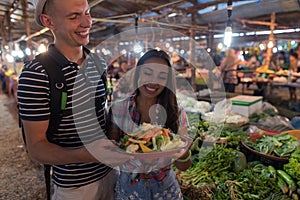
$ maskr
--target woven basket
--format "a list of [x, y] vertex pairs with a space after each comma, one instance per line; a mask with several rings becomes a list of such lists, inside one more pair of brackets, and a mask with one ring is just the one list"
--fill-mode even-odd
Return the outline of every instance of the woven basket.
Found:
[[299, 143], [300, 143], [300, 130], [287, 130], [289, 131], [285, 131], [280, 134], [284, 134], [287, 133], [290, 134], [292, 136], [296, 137], [297, 138]]
[[289, 161], [289, 159], [287, 158], [283, 158], [271, 155], [264, 154], [257, 151], [253, 149], [247, 145], [242, 141], [240, 141], [240, 149], [246, 156], [247, 157], [247, 161], [252, 161], [256, 160], [260, 161], [266, 165], [271, 165], [278, 169], [282, 169], [284, 164], [288, 163]]

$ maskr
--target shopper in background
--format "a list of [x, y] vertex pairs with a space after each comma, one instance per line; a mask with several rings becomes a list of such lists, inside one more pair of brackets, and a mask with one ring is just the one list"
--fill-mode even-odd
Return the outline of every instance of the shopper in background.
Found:
[[276, 65], [279, 67], [281, 68], [279, 69], [285, 69], [288, 63], [288, 60], [287, 60], [285, 51], [280, 51], [277, 55]]
[[112, 60], [109, 64], [107, 68], [107, 77], [110, 78], [115, 78], [118, 67], [119, 67], [117, 62], [116, 60]]
[[222, 58], [221, 54], [217, 51], [219, 50], [213, 49], [212, 48], [211, 55], [211, 56], [215, 64], [215, 66], [220, 66]]
[[299, 42], [295, 51], [295, 54], [296, 52], [298, 57], [297, 64], [297, 72], [300, 72], [300, 44]]
[[249, 69], [254, 70], [255, 70], [262, 65], [261, 64], [259, 61], [258, 56], [254, 54], [254, 56], [253, 54], [247, 62], [246, 61], [246, 65], [247, 65]]
[[119, 66], [117, 71], [115, 75], [115, 77], [117, 80], [121, 78], [125, 73], [127, 73], [130, 68], [129, 69], [128, 61], [124, 59], [123, 59], [119, 61]]
[[171, 63], [174, 69], [180, 73], [184, 73], [186, 70], [186, 68], [188, 65], [185, 59], [179, 55], [176, 51], [173, 51], [171, 55]]
[[234, 93], [235, 91], [235, 87], [238, 83], [237, 71], [238, 67], [242, 62], [236, 55], [234, 49], [231, 48], [226, 51], [225, 57], [222, 61], [220, 66], [219, 67], [223, 81], [225, 89], [225, 92], [229, 92]]
[[1, 69], [0, 70], [0, 77], [1, 87], [1, 91], [0, 93], [6, 92], [7, 91], [6, 87], [7, 89], [7, 85], [5, 77], [5, 71], [6, 73], [8, 69], [6, 65], [2, 65]]
[[[83, 199], [88, 200], [109, 200], [114, 198], [115, 171], [95, 158], [88, 150], [87, 146], [99, 153], [101, 159], [107, 163], [120, 162], [125, 159], [124, 155], [114, 154], [108, 147], [116, 147], [104, 137], [106, 132], [105, 102], [98, 100], [106, 95], [104, 83], [96, 69], [105, 68], [104, 64], [96, 66], [96, 62], [89, 63], [89, 67], [82, 64], [91, 52], [83, 46], [89, 43], [89, 33], [92, 23], [89, 4], [87, 0], [70, 0], [66, 1], [54, 0], [39, 0], [36, 9], [36, 21], [40, 26], [49, 28], [54, 38], [54, 43], [48, 47], [47, 54], [59, 64], [66, 80], [67, 94], [66, 110], [81, 110], [76, 116], [73, 112], [63, 116], [55, 133], [51, 133], [51, 143], [46, 136], [50, 117], [50, 106], [49, 79], [44, 67], [35, 59], [26, 63], [19, 79], [18, 95], [20, 114], [25, 132], [28, 153], [31, 159], [40, 163], [52, 165], [53, 169], [54, 194], [52, 199], [59, 200]], [[74, 99], [79, 99], [82, 104], [77, 105]], [[89, 110], [96, 113], [93, 116]], [[90, 84], [87, 80], [97, 84]], [[81, 138], [85, 138], [84, 143]]]
[[[289, 78], [290, 82], [293, 82], [294, 81], [293, 77], [293, 73], [296, 73], [297, 71], [298, 54], [294, 52], [292, 52], [289, 57], [290, 61], [289, 71], [289, 75], [288, 80]], [[295, 101], [297, 101], [296, 88], [294, 87], [289, 87], [290, 99], [290, 100]]]
[[[164, 51], [148, 50], [139, 60], [135, 69], [135, 76], [133, 80], [136, 90], [130, 97], [120, 102], [115, 103], [110, 110], [111, 125], [109, 133], [111, 138], [119, 141], [126, 134], [123, 127], [127, 127], [126, 131], [132, 132], [134, 127], [143, 123], [157, 124], [169, 129], [174, 133], [183, 134], [187, 129], [187, 120], [185, 112], [178, 107], [175, 93], [175, 78], [168, 55]], [[169, 163], [167, 166], [157, 172], [141, 173], [137, 174], [123, 171], [121, 171], [116, 184], [116, 192], [115, 199], [121, 200], [134, 199], [139, 199], [148, 200], [157, 199], [168, 200], [172, 199], [177, 200], [184, 199], [172, 168]], [[185, 170], [191, 165], [190, 152], [186, 151], [175, 163], [176, 167], [181, 170]], [[147, 158], [147, 153], [144, 157]]]

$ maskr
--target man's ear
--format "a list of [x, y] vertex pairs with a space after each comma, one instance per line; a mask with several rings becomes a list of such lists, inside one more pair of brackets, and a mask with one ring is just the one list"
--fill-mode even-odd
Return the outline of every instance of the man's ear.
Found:
[[54, 27], [53, 23], [49, 15], [45, 14], [41, 14], [40, 16], [40, 20], [44, 26], [50, 29], [53, 29]]

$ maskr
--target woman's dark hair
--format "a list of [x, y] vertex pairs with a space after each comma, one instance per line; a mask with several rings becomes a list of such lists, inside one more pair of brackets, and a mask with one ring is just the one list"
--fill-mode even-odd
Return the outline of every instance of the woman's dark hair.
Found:
[[[139, 95], [139, 92], [137, 84], [139, 77], [141, 67], [143, 66], [145, 62], [151, 58], [160, 58], [166, 61], [169, 67], [169, 71], [168, 76], [167, 85], [158, 97], [159, 101], [158, 103], [166, 110], [167, 116], [166, 122], [164, 126], [172, 130], [172, 132], [177, 133], [179, 127], [178, 106], [176, 95], [175, 96], [176, 84], [174, 74], [172, 70], [172, 66], [170, 62], [170, 58], [167, 53], [161, 50], [159, 51], [155, 49], [152, 49], [148, 51], [138, 60], [134, 77], [134, 88], [137, 88], [137, 95]], [[165, 115], [161, 115], [157, 114], [160, 116], [164, 116]], [[158, 120], [161, 121], [163, 120]]]

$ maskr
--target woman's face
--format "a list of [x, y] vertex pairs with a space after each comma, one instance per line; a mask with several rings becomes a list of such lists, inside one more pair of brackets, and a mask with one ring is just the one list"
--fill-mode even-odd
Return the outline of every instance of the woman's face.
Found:
[[163, 91], [168, 81], [169, 69], [168, 63], [164, 60], [163, 59], [154, 57], [147, 60], [145, 62], [141, 67], [139, 76], [138, 83], [139, 90], [141, 95], [151, 98], [156, 97]]

